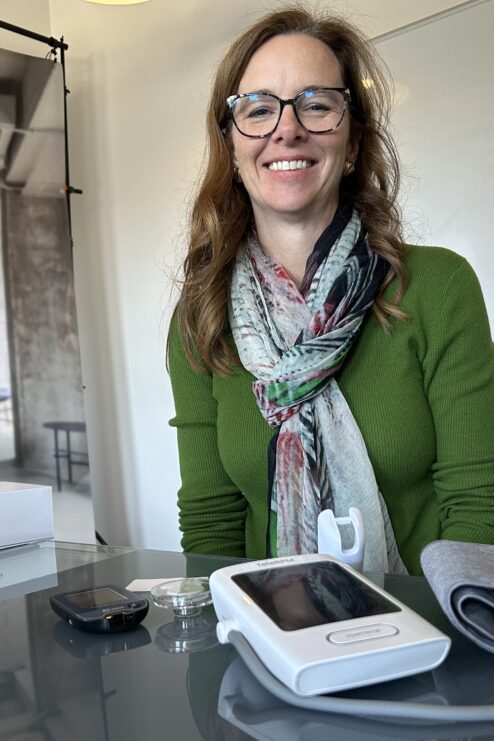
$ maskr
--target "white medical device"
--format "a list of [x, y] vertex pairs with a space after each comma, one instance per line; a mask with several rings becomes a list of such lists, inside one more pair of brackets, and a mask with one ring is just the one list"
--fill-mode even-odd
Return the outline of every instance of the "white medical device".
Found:
[[244, 563], [216, 570], [210, 577], [210, 589], [218, 620], [217, 633], [220, 643], [230, 643], [229, 635], [234, 632], [243, 636], [270, 672], [297, 695], [306, 696], [339, 691], [398, 678], [433, 669], [443, 661], [450, 647], [450, 639], [410, 609], [347, 565], [330, 556], [311, 554]]
[[[318, 517], [318, 553], [327, 554], [335, 557], [359, 571], [363, 569], [365, 545], [365, 531], [363, 518], [361, 510], [355, 507], [350, 507], [348, 517], [336, 517], [331, 509], [321, 511]], [[342, 534], [339, 527], [353, 526], [354, 535], [353, 544], [345, 549], [342, 544]]]

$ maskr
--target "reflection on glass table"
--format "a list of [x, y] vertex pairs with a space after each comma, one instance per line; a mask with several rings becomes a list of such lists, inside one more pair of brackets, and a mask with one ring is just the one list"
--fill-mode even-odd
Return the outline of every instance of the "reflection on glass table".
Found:
[[[249, 738], [277, 741], [313, 741], [327, 739], [345, 739], [355, 741], [376, 741], [380, 739], [430, 739], [447, 739], [451, 741], [461, 741], [479, 739], [492, 739], [493, 727], [489, 723], [419, 724], [362, 718], [336, 714], [315, 713], [284, 704], [264, 689], [254, 678], [240, 658], [236, 658], [229, 665], [224, 674], [219, 693], [218, 706], [218, 715], [247, 734]], [[399, 681], [394, 688], [388, 687], [384, 693], [382, 689], [377, 691], [375, 700], [383, 698], [416, 703], [449, 705], [451, 693], [441, 685], [440, 669], [428, 675]]]
[[133, 552], [134, 549], [128, 548], [57, 542], [50, 540], [0, 550], [0, 600], [57, 585], [57, 574], [85, 564], [108, 559], [126, 552]]
[[[84, 546], [49, 542], [0, 552], [0, 667], [0, 740], [7, 741], [112, 741], [169, 739], [175, 741], [262, 739], [360, 741], [394, 738], [456, 740], [494, 738], [494, 728], [478, 725], [449, 727], [382, 723], [294, 710], [267, 694], [245, 668], [232, 647], [217, 645], [214, 634], [215, 616], [210, 606], [200, 614], [196, 635], [188, 624], [183, 635], [177, 637], [174, 610], [152, 605], [141, 627], [125, 634], [91, 636], [80, 633], [60, 621], [49, 606], [49, 594], [112, 583], [126, 587], [132, 580], [209, 575], [213, 570], [236, 562], [232, 559], [100, 546]], [[480, 704], [494, 701], [494, 658], [458, 635], [445, 620], [425, 580], [417, 577], [384, 577], [384, 587], [454, 638], [450, 655], [440, 669], [408, 679], [353, 691], [344, 696], [418, 701], [443, 704]]]

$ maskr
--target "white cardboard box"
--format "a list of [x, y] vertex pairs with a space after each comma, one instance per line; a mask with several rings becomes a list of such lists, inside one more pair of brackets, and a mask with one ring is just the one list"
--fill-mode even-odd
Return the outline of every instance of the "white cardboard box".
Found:
[[0, 548], [47, 539], [54, 538], [53, 519], [52, 488], [49, 486], [8, 482], [0, 482]]

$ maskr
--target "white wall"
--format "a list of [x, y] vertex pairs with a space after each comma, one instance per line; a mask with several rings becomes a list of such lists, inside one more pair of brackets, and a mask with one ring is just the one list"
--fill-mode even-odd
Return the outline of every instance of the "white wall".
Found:
[[[0, 0], [0, 20], [13, 25], [30, 30], [45, 36], [51, 36], [49, 5], [48, 0]], [[24, 36], [0, 28], [0, 48], [1, 48], [42, 57], [49, 51], [49, 47], [44, 45], [39, 42]]]
[[[170, 304], [170, 284], [166, 272], [177, 264], [185, 243], [184, 204], [199, 167], [203, 149], [204, 113], [214, 66], [231, 39], [261, 11], [280, 5], [273, 0], [250, 0], [248, 4], [224, 0], [182, 0], [178, 4], [159, 0], [132, 7], [105, 7], [74, 0], [49, 0], [51, 34], [65, 37], [68, 47], [69, 123], [72, 185], [84, 188], [84, 195], [73, 198], [76, 282], [83, 374], [86, 389], [86, 412], [96, 524], [109, 543], [178, 549], [176, 494], [179, 483], [175, 434], [166, 423], [173, 413], [173, 404], [164, 365], [164, 332], [162, 316]], [[369, 35], [376, 35], [458, 3], [441, 0], [415, 0], [414, 4], [389, 0], [369, 0], [352, 3], [334, 0], [332, 9], [349, 14]], [[44, 0], [0, 0], [0, 18], [33, 28], [27, 6], [47, 8]], [[4, 5], [10, 7], [11, 17], [4, 17]]]
[[404, 174], [402, 197], [406, 234], [410, 241], [447, 246], [466, 257], [475, 270], [482, 286], [493, 332], [494, 328], [494, 262], [491, 221], [494, 204], [494, 50], [492, 44], [492, 30], [494, 26], [494, 1], [472, 3], [461, 10], [378, 43], [378, 49], [391, 69], [396, 87], [396, 104], [392, 115]]

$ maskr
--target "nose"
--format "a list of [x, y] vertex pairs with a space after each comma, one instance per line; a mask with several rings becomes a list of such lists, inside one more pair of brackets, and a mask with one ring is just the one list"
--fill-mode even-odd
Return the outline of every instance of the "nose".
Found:
[[307, 132], [300, 123], [296, 115], [293, 102], [284, 104], [278, 124], [272, 136], [275, 139], [293, 140], [307, 137]]

